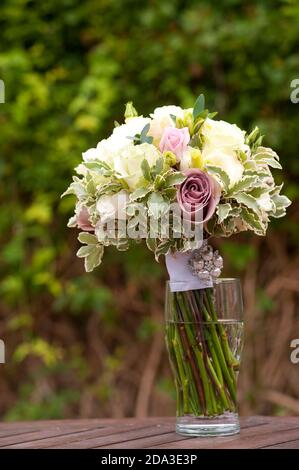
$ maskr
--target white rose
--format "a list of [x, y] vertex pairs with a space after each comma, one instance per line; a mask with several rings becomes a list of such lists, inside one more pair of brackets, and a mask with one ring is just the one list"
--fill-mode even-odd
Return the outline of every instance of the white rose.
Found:
[[171, 115], [182, 118], [184, 117], [184, 111], [181, 107], [172, 105], [168, 105], [168, 106], [157, 107], [151, 115], [150, 113], [151, 118], [155, 119], [156, 118], [158, 119], [163, 118], [168, 116], [171, 120]]
[[131, 190], [133, 190], [145, 183], [144, 182], [143, 173], [141, 168], [141, 164], [144, 158], [148, 161], [150, 168], [154, 165], [161, 154], [154, 145], [146, 143], [139, 145], [135, 145], [132, 143], [117, 154], [114, 159], [114, 170], [118, 173], [117, 177], [125, 180]]
[[237, 154], [233, 151], [229, 152], [222, 149], [216, 149], [204, 148], [202, 155], [204, 165], [208, 164], [217, 166], [221, 168], [226, 172], [229, 177], [230, 181], [230, 187], [231, 187], [242, 178], [243, 173], [244, 169], [242, 164], [238, 159]]
[[133, 142], [129, 137], [133, 137], [137, 134], [140, 134], [145, 125], [151, 121], [150, 118], [136, 117], [126, 119], [126, 123], [115, 128], [114, 129], [112, 134], [110, 137], [99, 142], [96, 148], [92, 148], [83, 153], [83, 160], [86, 162], [90, 162], [96, 160], [103, 161], [113, 166], [113, 162], [115, 154]]
[[114, 128], [112, 135], [107, 140], [107, 145], [112, 152], [117, 152], [125, 147], [133, 141], [128, 137], [134, 137], [136, 134], [140, 134], [144, 127], [151, 121], [150, 118], [145, 118], [141, 116], [137, 116], [139, 117], [134, 117], [126, 119], [126, 123]]
[[112, 195], [104, 195], [99, 198], [96, 204], [96, 208], [100, 218], [101, 223], [105, 223], [109, 220], [117, 219], [126, 220], [126, 205], [129, 198], [128, 194], [125, 190], [121, 190], [121, 191]]
[[201, 131], [204, 138], [204, 148], [206, 147], [211, 149], [217, 147], [226, 151], [239, 150], [246, 152], [250, 149], [245, 143], [245, 131], [242, 131], [237, 125], [228, 123], [224, 121], [218, 121], [211, 119], [207, 118], [202, 127]]
[[103, 139], [103, 140], [99, 142], [96, 148], [91, 148], [82, 154], [84, 163], [85, 162], [102, 161], [110, 165], [114, 164], [113, 163], [113, 157], [114, 155], [111, 149], [111, 145], [109, 145], [109, 139]]

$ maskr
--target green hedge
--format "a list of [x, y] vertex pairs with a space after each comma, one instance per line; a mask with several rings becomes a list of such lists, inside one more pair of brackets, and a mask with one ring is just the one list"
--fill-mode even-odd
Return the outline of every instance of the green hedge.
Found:
[[[299, 106], [290, 102], [290, 81], [299, 77], [299, 7], [296, 1], [261, 1], [228, 0], [221, 2], [188, 0], [140, 1], [136, 0], [54, 0], [47, 2], [32, 0], [2, 0], [0, 10], [0, 77], [6, 84], [6, 104], [0, 104], [0, 179], [0, 239], [1, 243], [0, 286], [0, 330], [8, 345], [9, 363], [4, 375], [7, 397], [0, 406], [0, 413], [9, 419], [69, 416], [79, 412], [80, 390], [86, 389], [102, 414], [110, 414], [104, 405], [114, 391], [115, 379], [130, 348], [123, 343], [124, 350], [118, 352], [116, 343], [128, 326], [119, 322], [123, 318], [123, 306], [114, 294], [120, 289], [125, 295], [133, 290], [140, 304], [132, 307], [137, 319], [136, 332], [126, 332], [133, 341], [149, 344], [157, 326], [146, 311], [156, 305], [151, 288], [155, 286], [162, 291], [163, 271], [142, 248], [123, 255], [110, 252], [98, 273], [86, 276], [80, 262], [75, 259], [76, 235], [65, 227], [73, 205], [72, 198], [59, 199], [69, 182], [73, 168], [80, 160], [82, 151], [93, 146], [112, 129], [114, 119], [121, 121], [126, 101], [133, 100], [138, 110], [146, 114], [159, 104], [173, 104], [189, 106], [199, 93], [205, 93], [209, 109], [219, 111], [219, 117], [246, 127], [260, 126], [268, 144], [280, 154], [285, 171], [286, 193], [295, 200], [299, 193], [296, 182], [299, 172], [298, 146]], [[98, 326], [98, 316], [104, 337], [111, 347], [104, 362], [97, 361], [90, 351], [92, 321]], [[224, 249], [234, 268], [241, 271], [256, 253], [246, 245], [239, 247], [238, 265], [234, 266], [235, 251], [230, 241]], [[294, 216], [275, 224], [274, 230], [284, 230], [293, 247], [297, 247], [299, 230]], [[52, 393], [33, 399], [42, 383], [47, 383]], [[124, 409], [127, 414], [134, 413], [133, 396]], [[169, 389], [161, 375], [161, 391]], [[99, 366], [102, 370], [100, 383], [96, 379]]]

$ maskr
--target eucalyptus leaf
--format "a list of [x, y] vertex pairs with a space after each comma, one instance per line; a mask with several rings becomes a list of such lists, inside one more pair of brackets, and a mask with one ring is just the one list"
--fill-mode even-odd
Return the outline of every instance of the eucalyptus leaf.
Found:
[[140, 143], [147, 143], [151, 144], [153, 141], [153, 137], [147, 135], [148, 132], [150, 128], [150, 123], [147, 123], [142, 130], [140, 136]]
[[196, 119], [199, 115], [205, 108], [205, 99], [203, 94], [200, 94], [197, 99], [194, 105], [193, 112], [193, 118]]

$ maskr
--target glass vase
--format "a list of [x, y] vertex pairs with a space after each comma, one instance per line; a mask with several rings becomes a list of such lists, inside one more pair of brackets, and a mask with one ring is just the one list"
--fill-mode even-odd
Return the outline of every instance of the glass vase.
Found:
[[176, 432], [183, 435], [194, 436], [220, 436], [236, 434], [240, 429], [237, 408], [237, 383], [243, 339], [243, 324], [242, 315], [243, 309], [240, 282], [236, 279], [220, 279], [214, 282], [213, 288], [198, 289], [185, 291], [184, 283], [171, 283], [167, 283], [166, 290], [166, 341], [174, 377], [177, 395], [177, 409]]

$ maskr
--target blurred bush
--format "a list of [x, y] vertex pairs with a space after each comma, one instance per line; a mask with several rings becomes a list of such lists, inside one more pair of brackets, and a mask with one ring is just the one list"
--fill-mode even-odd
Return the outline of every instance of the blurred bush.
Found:
[[[6, 341], [7, 365], [1, 366], [0, 387], [0, 416], [9, 420], [87, 416], [118, 416], [173, 413], [173, 388], [162, 339], [164, 271], [141, 246], [123, 254], [109, 251], [101, 268], [94, 274], [85, 275], [81, 261], [75, 259], [76, 234], [65, 227], [73, 205], [72, 198], [60, 199], [84, 150], [95, 145], [112, 130], [114, 119], [121, 121], [126, 101], [133, 100], [138, 110], [146, 114], [158, 105], [175, 103], [190, 107], [198, 93], [205, 92], [209, 108], [219, 110], [219, 117], [248, 128], [258, 125], [267, 136], [266, 142], [281, 155], [287, 194], [294, 200], [298, 199], [299, 160], [297, 156], [299, 119], [299, 106], [290, 102], [290, 81], [298, 77], [299, 6], [297, 0], [228, 0], [221, 2], [188, 0], [143, 1], [133, 0], [54, 0], [47, 2], [32, 0], [2, 0], [0, 8], [0, 78], [5, 81], [6, 103], [0, 105], [0, 179], [0, 241], [0, 337]], [[298, 206], [295, 201], [285, 220], [274, 223], [266, 241], [245, 235], [234, 240], [220, 242], [226, 258], [227, 273], [243, 276], [246, 301], [247, 339], [241, 385], [240, 402], [243, 413], [298, 413], [298, 369], [288, 361], [290, 337], [299, 337], [298, 306], [299, 237]]]

